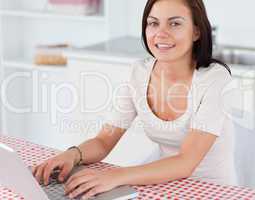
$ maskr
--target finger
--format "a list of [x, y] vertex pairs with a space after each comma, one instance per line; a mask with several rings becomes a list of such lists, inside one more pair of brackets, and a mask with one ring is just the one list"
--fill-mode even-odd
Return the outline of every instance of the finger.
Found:
[[37, 170], [38, 166], [31, 166], [31, 171], [33, 175], [34, 177]]
[[88, 175], [90, 175], [95, 174], [95, 170], [88, 169], [84, 169], [80, 171], [75, 173], [75, 174], [70, 177], [69, 178], [66, 183], [66, 185], [67, 185], [75, 179], [81, 176]]
[[65, 185], [65, 193], [66, 195], [73, 191], [76, 188], [80, 185], [85, 184], [85, 183], [90, 181], [94, 179], [94, 176], [90, 175], [86, 175], [78, 177], [72, 181], [67, 185]]
[[58, 165], [59, 164], [55, 161], [48, 161], [47, 165], [45, 167], [43, 175], [44, 185], [48, 185], [49, 183], [49, 178], [52, 172]]
[[101, 193], [106, 191], [103, 187], [102, 185], [98, 185], [96, 186], [91, 189], [84, 195], [83, 195], [81, 199], [83, 200], [88, 199], [96, 195], [97, 194]]
[[46, 164], [44, 163], [40, 165], [36, 168], [35, 175], [35, 177], [38, 183], [42, 182], [41, 181], [43, 172]]
[[41, 167], [43, 164], [44, 166], [47, 161], [43, 161], [45, 162], [38, 163], [35, 165], [29, 167], [33, 175], [35, 176], [36, 173], [39, 167]]
[[90, 190], [98, 185], [98, 182], [94, 181], [90, 181], [90, 182], [85, 183], [81, 185], [76, 189], [69, 194], [69, 198], [75, 198], [79, 195], [80, 195], [85, 192], [89, 190]]
[[64, 164], [62, 169], [61, 170], [61, 171], [58, 178], [59, 180], [59, 181], [63, 182], [72, 169], [72, 166], [70, 165]]
[[29, 167], [33, 175], [34, 177], [39, 167], [43, 165], [45, 163], [42, 163]]

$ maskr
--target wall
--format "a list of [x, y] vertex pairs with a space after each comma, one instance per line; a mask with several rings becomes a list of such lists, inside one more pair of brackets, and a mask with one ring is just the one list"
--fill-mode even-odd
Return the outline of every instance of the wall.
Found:
[[[255, 33], [255, 28], [253, 20], [255, 18], [255, 14], [254, 10], [255, 6], [255, 1], [249, 0], [223, 0], [204, 0], [208, 11], [208, 15], [212, 24], [218, 26], [218, 42], [222, 44], [229, 44], [246, 46], [251, 47], [255, 47], [255, 41], [254, 37]], [[128, 9], [131, 14], [128, 19], [129, 34], [136, 36], [140, 36], [141, 30], [140, 26], [142, 13], [146, 0], [129, 0], [129, 4]]]
[[129, 1], [128, 6], [128, 13], [130, 13], [131, 14], [127, 17], [128, 25], [128, 34], [134, 36], [139, 36], [140, 38], [141, 32], [141, 21], [144, 7], [147, 0], [138, 0], [140, 1], [134, 0], [127, 0]]
[[220, 43], [231, 44], [255, 47], [255, 41], [254, 37], [255, 33], [255, 28], [253, 20], [255, 18], [255, 14], [254, 10], [255, 6], [255, 1], [247, 0], [223, 0], [225, 1], [217, 0], [205, 0], [206, 5], [208, 10], [208, 14], [213, 24], [217, 25], [219, 27], [218, 38]]
[[[27, 17], [1, 16], [2, 19], [1, 26], [3, 30], [3, 39], [4, 43], [3, 48], [4, 58], [9, 60], [18, 59], [32, 60], [34, 55], [35, 46], [39, 44], [45, 44], [66, 43], [74, 46], [81, 47], [104, 41], [110, 38], [119, 37], [127, 34], [127, 13], [126, 9], [128, 1], [124, 0], [119, 1], [113, 0], [101, 0], [105, 2], [100, 11], [105, 14], [105, 18], [101, 19], [96, 19], [84, 18], [84, 20], [77, 20], [74, 18], [65, 18], [51, 17], [53, 18], [30, 16], [32, 17]], [[0, 8], [11, 9], [21, 11], [27, 11], [47, 10], [47, 0], [41, 0], [37, 1], [29, 0], [14, 0], [10, 1], [6, 0], [0, 0]]]

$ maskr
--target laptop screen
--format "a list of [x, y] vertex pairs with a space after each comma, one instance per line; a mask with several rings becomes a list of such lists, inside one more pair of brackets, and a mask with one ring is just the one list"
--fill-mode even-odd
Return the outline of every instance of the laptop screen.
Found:
[[11, 148], [4, 144], [0, 143], [0, 164], [1, 162], [0, 169], [0, 185], [7, 188], [11, 189], [26, 199], [32, 199], [49, 200], [47, 196], [42, 189], [29, 170], [18, 156], [15, 151], [11, 149]]
[[[66, 200], [70, 199], [66, 196], [64, 196], [64, 190], [63, 185], [57, 182], [54, 178], [48, 186], [41, 187], [33, 176], [30, 170], [26, 166], [23, 162], [18, 156], [15, 151], [6, 145], [0, 143], [0, 163], [1, 161], [0, 170], [0, 185], [7, 188], [11, 189], [26, 199], [55, 200]], [[130, 186], [122, 186], [112, 189], [111, 191], [105, 192], [97, 195], [92, 199], [97, 200], [121, 200], [132, 199], [138, 196], [138, 192]], [[71, 175], [85, 168], [85, 164], [84, 166], [80, 166], [73, 169], [70, 175]]]

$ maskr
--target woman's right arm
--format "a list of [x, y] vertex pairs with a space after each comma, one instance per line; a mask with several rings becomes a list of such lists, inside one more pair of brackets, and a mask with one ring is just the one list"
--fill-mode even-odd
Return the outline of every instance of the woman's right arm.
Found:
[[[96, 137], [88, 140], [84, 142], [78, 146], [82, 153], [82, 164], [89, 164], [98, 162], [104, 159], [111, 151], [120, 139], [124, 133], [125, 133], [126, 129], [124, 129], [105, 124]], [[67, 176], [75, 165], [80, 161], [80, 155], [77, 149], [71, 149], [66, 151], [65, 151], [58, 155], [54, 157], [47, 160], [41, 164], [33, 168], [33, 174], [36, 178], [38, 182], [42, 181], [46, 186], [49, 182], [49, 178], [53, 170], [57, 168], [61, 171], [58, 178], [60, 181], [64, 181]]]
[[120, 139], [124, 133], [126, 129], [124, 129], [105, 124], [101, 130], [96, 137], [90, 140], [86, 141], [78, 146], [82, 152], [83, 157], [82, 159], [82, 163], [85, 164], [89, 164], [98, 162], [104, 159], [111, 151]]

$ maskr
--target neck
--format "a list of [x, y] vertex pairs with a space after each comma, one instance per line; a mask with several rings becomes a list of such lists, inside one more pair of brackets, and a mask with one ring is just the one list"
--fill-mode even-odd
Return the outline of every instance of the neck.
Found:
[[192, 75], [195, 68], [195, 66], [196, 62], [192, 60], [184, 60], [172, 62], [163, 61], [157, 60], [155, 70], [155, 74], [166, 77], [167, 79], [172, 80], [185, 80], [189, 79]]

